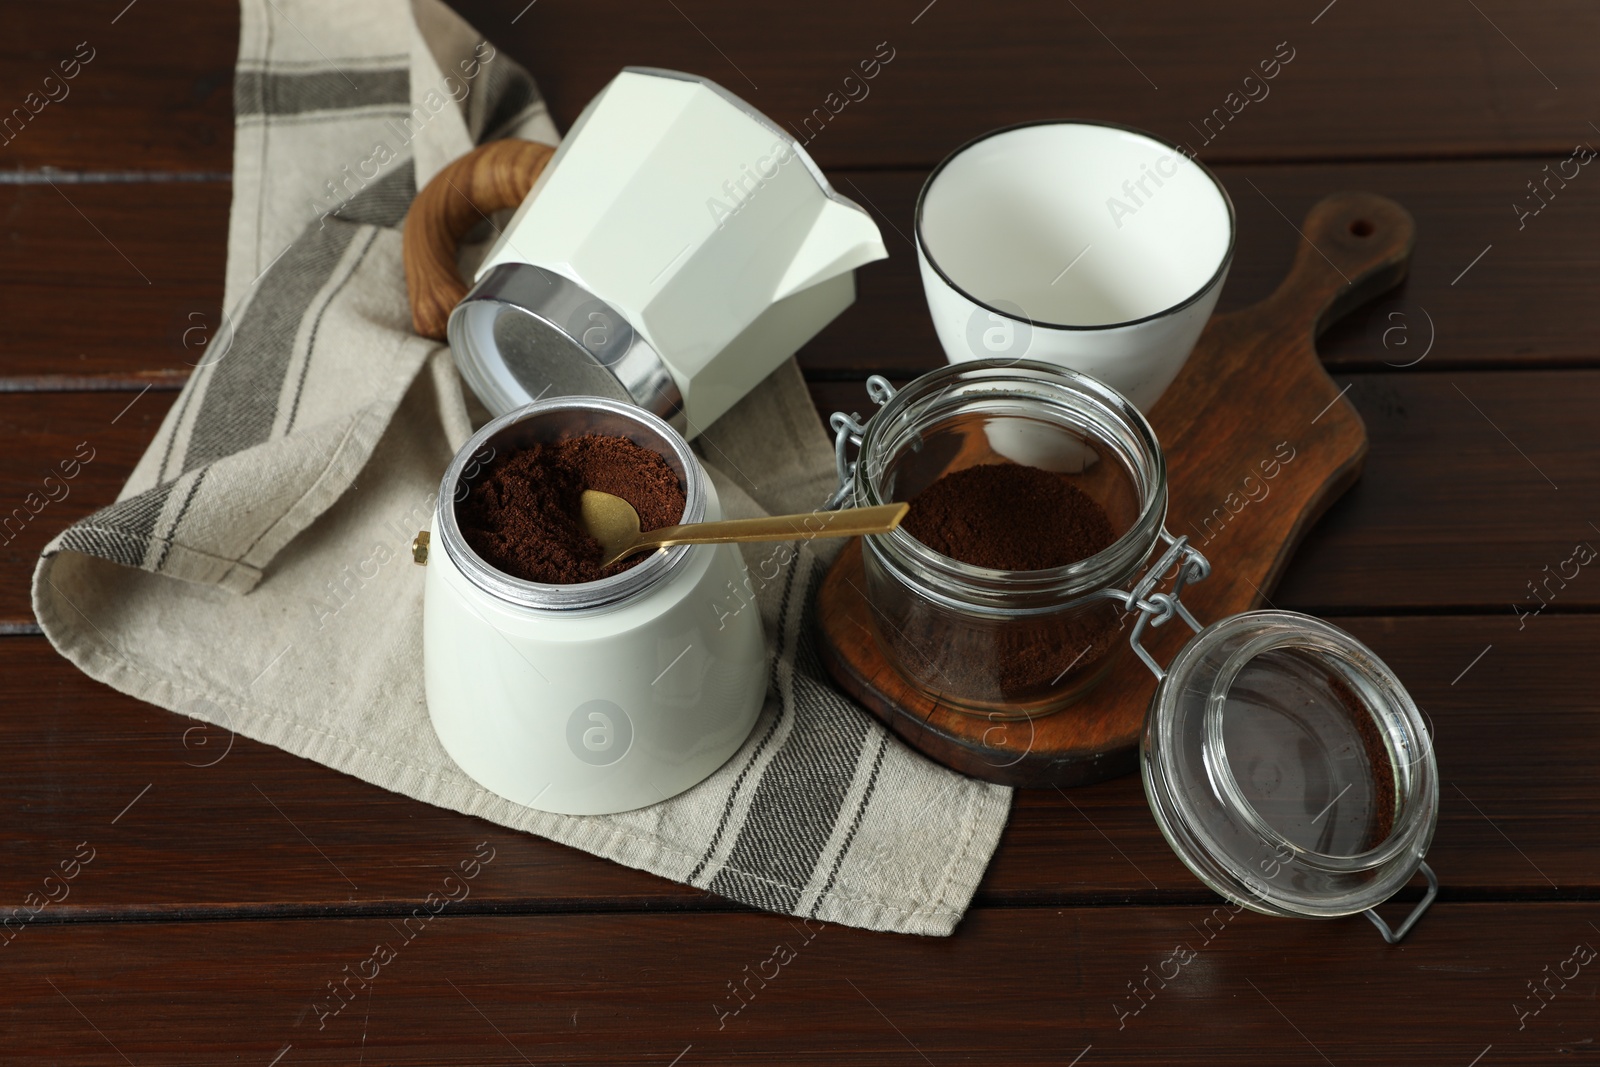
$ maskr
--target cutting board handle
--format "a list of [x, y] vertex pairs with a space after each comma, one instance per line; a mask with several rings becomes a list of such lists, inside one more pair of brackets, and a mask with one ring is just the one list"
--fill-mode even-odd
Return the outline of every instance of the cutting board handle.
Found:
[[414, 329], [419, 335], [445, 341], [449, 314], [469, 289], [456, 267], [459, 241], [472, 227], [496, 210], [520, 205], [555, 151], [551, 146], [524, 140], [499, 140], [479, 146], [440, 170], [416, 196], [404, 224], [403, 258]]
[[1393, 199], [1367, 192], [1341, 192], [1328, 195], [1314, 205], [1303, 223], [1302, 240], [1288, 275], [1268, 300], [1238, 313], [1281, 323], [1310, 320], [1312, 337], [1317, 337], [1345, 314], [1398, 284], [1406, 276], [1415, 242], [1415, 223], [1409, 211]]

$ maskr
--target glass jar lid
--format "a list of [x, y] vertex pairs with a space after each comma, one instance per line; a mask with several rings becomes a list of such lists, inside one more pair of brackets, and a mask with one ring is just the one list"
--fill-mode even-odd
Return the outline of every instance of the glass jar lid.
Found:
[[1430, 734], [1415, 704], [1389, 667], [1350, 634], [1310, 616], [1280, 611], [1255, 611], [1229, 617], [1200, 631], [1175, 657], [1152, 699], [1141, 746], [1145, 791], [1162, 832], [1184, 863], [1211, 888], [1237, 903], [1268, 914], [1331, 918], [1365, 911], [1389, 940], [1397, 940], [1433, 898], [1433, 890], [1397, 934], [1370, 910], [1393, 895], [1421, 869], [1436, 889], [1436, 881], [1422, 860], [1432, 840], [1438, 805], [1437, 769]]

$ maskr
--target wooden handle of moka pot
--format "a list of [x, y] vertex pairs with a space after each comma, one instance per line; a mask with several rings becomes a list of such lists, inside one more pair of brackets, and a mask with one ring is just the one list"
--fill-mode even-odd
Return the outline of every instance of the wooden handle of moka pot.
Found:
[[442, 169], [416, 196], [404, 225], [403, 258], [414, 330], [421, 336], [444, 341], [450, 312], [468, 292], [457, 266], [457, 253], [460, 240], [472, 227], [495, 211], [520, 204], [554, 153], [553, 146], [522, 140], [498, 140], [477, 147]]

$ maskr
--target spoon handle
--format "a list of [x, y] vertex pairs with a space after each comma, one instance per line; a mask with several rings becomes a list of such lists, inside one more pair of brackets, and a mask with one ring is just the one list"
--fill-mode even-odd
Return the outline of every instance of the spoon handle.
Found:
[[878, 506], [682, 525], [662, 528], [642, 534], [639, 540], [616, 558], [620, 558], [645, 549], [683, 544], [707, 544], [807, 540], [819, 537], [845, 537], [887, 533], [896, 528], [910, 507], [908, 503], [901, 502]]

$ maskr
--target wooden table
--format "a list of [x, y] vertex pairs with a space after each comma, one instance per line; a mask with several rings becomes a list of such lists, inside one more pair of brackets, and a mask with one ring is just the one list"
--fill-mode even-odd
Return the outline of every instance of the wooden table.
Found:
[[[1568, 0], [1190, 4], [976, 0], [799, 3], [470, 1], [463, 13], [532, 69], [563, 126], [621, 64], [653, 64], [709, 74], [782, 121], [800, 124], [884, 41], [894, 57], [811, 141], [817, 161], [881, 220], [892, 259], [861, 271], [859, 302], [801, 354], [820, 409], [861, 406], [868, 372], [907, 377], [940, 362], [906, 239], [918, 183], [945, 151], [985, 129], [1026, 119], [1073, 115], [1119, 120], [1194, 144], [1227, 184], [1239, 212], [1239, 249], [1223, 308], [1259, 300], [1286, 270], [1306, 207], [1332, 189], [1373, 189], [1406, 203], [1419, 223], [1414, 273], [1406, 287], [1328, 333], [1321, 351], [1366, 420], [1372, 443], [1365, 476], [1316, 528], [1272, 600], [1336, 619], [1396, 667], [1432, 720], [1444, 786], [1433, 864], [1444, 883], [1437, 904], [1404, 944], [1388, 947], [1362, 919], [1319, 923], [1224, 912], [1160, 839], [1135, 778], [1075, 791], [1022, 793], [972, 912], [952, 938], [937, 940], [799, 925], [549, 843], [400, 798], [266, 746], [204, 730], [89, 681], [54, 653], [33, 623], [26, 589], [36, 553], [57, 530], [112, 500], [218, 321], [230, 187], [233, 5], [97, 2], [9, 5], [0, 20], [0, 110], [16, 106], [81, 41], [96, 51], [71, 88], [0, 149], [1, 509], [7, 514], [84, 440], [96, 454], [70, 488], [1, 545], [0, 912], [12, 916], [1, 952], [0, 1061], [33, 1064], [569, 1063], [1172, 1064], [1551, 1064], [1596, 1048], [1600, 961], [1572, 971], [1600, 940], [1599, 573], [1545, 582], [1580, 542], [1600, 542], [1600, 303], [1593, 288], [1600, 237], [1600, 173], [1547, 181], [1578, 143], [1599, 144], [1600, 10]], [[494, 854], [470, 895], [404, 948], [369, 991], [320, 1028], [312, 1006], [482, 841]], [[720, 1027], [717, 1008], [781, 940], [798, 955]], [[1205, 124], [1261, 61], [1292, 51], [1263, 98]], [[91, 850], [66, 899], [23, 921], [49, 873]], [[1181, 943], [1197, 953], [1174, 979], [1146, 981]]]

